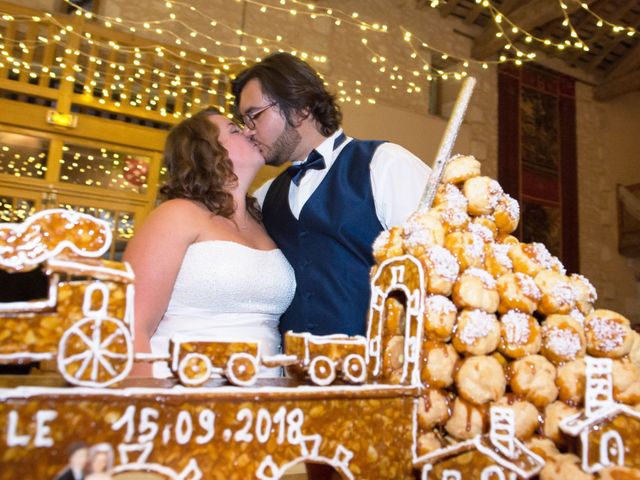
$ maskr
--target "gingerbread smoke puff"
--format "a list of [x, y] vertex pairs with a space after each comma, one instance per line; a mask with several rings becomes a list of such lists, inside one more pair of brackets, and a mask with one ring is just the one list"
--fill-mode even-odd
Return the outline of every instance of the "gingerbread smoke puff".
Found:
[[[449, 161], [434, 199], [433, 208], [416, 212], [408, 223], [382, 235], [374, 246], [374, 255], [379, 264], [399, 255], [413, 255], [423, 268], [424, 299], [419, 378], [428, 393], [419, 401], [416, 450], [429, 472], [438, 472], [437, 460], [451, 457], [455, 451], [463, 451], [471, 442], [494, 434], [489, 410], [510, 411], [512, 441], [531, 442], [533, 450], [525, 450], [547, 463], [543, 477], [578, 473], [588, 479], [604, 467], [640, 468], [640, 453], [632, 447], [640, 430], [640, 412], [628, 406], [640, 403], [640, 337], [632, 330], [629, 320], [616, 312], [594, 308], [598, 293], [588, 279], [576, 273], [568, 274], [561, 262], [541, 243], [522, 243], [513, 236], [520, 218], [519, 205], [496, 181], [481, 174], [479, 161], [470, 156], [456, 156]], [[606, 435], [573, 435], [577, 425], [613, 432]], [[393, 364], [393, 352], [400, 349], [394, 341], [382, 344], [386, 364]], [[472, 465], [459, 463], [461, 478], [475, 478]], [[606, 380], [608, 395], [593, 393]], [[609, 402], [594, 409], [593, 398], [604, 398]], [[609, 428], [615, 414], [626, 418]], [[600, 452], [601, 462], [592, 459], [596, 446]], [[404, 277], [403, 282], [416, 285], [418, 280]], [[601, 370], [589, 370], [594, 360]], [[393, 308], [385, 314], [392, 319]]]

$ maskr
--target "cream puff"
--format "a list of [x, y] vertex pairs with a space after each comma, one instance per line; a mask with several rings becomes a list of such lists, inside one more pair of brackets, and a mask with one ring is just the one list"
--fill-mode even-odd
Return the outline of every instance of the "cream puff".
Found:
[[634, 338], [631, 329], [629, 320], [623, 316], [610, 310], [602, 309], [598, 309], [590, 313], [585, 319], [584, 325], [587, 341], [587, 352], [591, 355], [598, 357], [618, 358], [627, 354], [631, 349]]
[[515, 359], [530, 355], [534, 355], [540, 351], [542, 341], [540, 327], [538, 321], [532, 316], [517, 310], [510, 310], [500, 317], [500, 324], [501, 336], [498, 348], [501, 353]]
[[464, 359], [455, 377], [455, 381], [458, 393], [464, 399], [476, 405], [480, 405], [497, 400], [504, 395], [506, 387], [506, 381], [504, 371], [499, 362], [494, 358], [490, 356], [472, 356]]
[[553, 270], [543, 269], [536, 274], [535, 278], [535, 282], [540, 290], [541, 294], [538, 310], [544, 315], [559, 314], [568, 314], [576, 307], [576, 294], [567, 276]]
[[445, 205], [441, 205], [431, 209], [430, 212], [433, 216], [437, 217], [441, 223], [446, 234], [451, 233], [449, 232], [464, 230], [470, 222], [470, 218], [466, 211], [460, 208], [449, 207]]
[[509, 234], [516, 230], [520, 217], [520, 209], [518, 201], [517, 201], [509, 195], [504, 192], [499, 198], [495, 206], [493, 215], [497, 229], [499, 234]]
[[519, 243], [509, 242], [511, 246], [508, 254], [513, 263], [515, 271], [527, 274], [534, 277], [542, 270], [547, 269], [551, 269], [556, 263], [553, 256], [549, 253], [546, 247], [540, 243], [533, 243], [529, 244], [517, 242]]
[[418, 404], [418, 424], [421, 429], [426, 431], [431, 430], [437, 426], [442, 425], [448, 420], [451, 414], [450, 405], [449, 394], [443, 391], [434, 389], [428, 389], [423, 395], [419, 397]]
[[461, 210], [465, 212], [467, 211], [468, 201], [467, 199], [457, 186], [451, 183], [443, 183], [439, 184], [434, 198], [433, 207], [439, 207], [439, 206]]
[[484, 267], [495, 279], [505, 274], [513, 272], [513, 263], [508, 254], [510, 248], [510, 244], [490, 243], [485, 245], [484, 251], [485, 253], [485, 258]]
[[541, 408], [556, 400], [558, 393], [558, 389], [555, 382], [556, 378], [556, 370], [553, 364], [544, 357], [540, 355], [533, 355], [516, 360], [509, 365], [510, 379], [509, 383], [513, 392], [537, 406]]
[[503, 190], [499, 183], [490, 177], [482, 176], [476, 176], [465, 181], [462, 190], [468, 201], [468, 213], [472, 215], [482, 215], [493, 214], [495, 208], [499, 199], [503, 194]]
[[543, 432], [546, 437], [551, 439], [556, 445], [561, 446], [566, 445], [566, 440], [559, 427], [560, 422], [567, 417], [575, 414], [580, 411], [576, 408], [568, 405], [561, 401], [556, 401], [547, 405], [544, 410], [544, 421]]
[[538, 409], [531, 403], [525, 400], [519, 399], [514, 394], [507, 394], [495, 402], [493, 406], [504, 408], [508, 408], [513, 411], [515, 424], [515, 434], [518, 439], [525, 441], [532, 437], [532, 436], [538, 428], [540, 422], [539, 417], [540, 415]]
[[452, 342], [455, 348], [458, 352], [473, 355], [486, 355], [492, 352], [497, 348], [500, 338], [500, 326], [495, 315], [479, 310], [464, 310], [459, 314]]
[[597, 299], [597, 292], [595, 288], [587, 278], [578, 274], [571, 274], [569, 278], [570, 283], [574, 290], [576, 298], [576, 304], [578, 309], [583, 315], [587, 315], [593, 311], [595, 303]]
[[403, 233], [405, 238], [403, 243], [406, 253], [418, 257], [424, 254], [427, 247], [434, 245], [438, 245], [442, 246], [444, 242], [445, 231], [438, 217], [429, 213], [418, 213], [413, 215], [404, 225]]
[[403, 238], [403, 230], [399, 227], [393, 227], [389, 230], [385, 230], [380, 233], [374, 242], [372, 247], [374, 259], [375, 259], [377, 263], [381, 263], [385, 260], [394, 257], [404, 255]]
[[568, 404], [575, 407], [579, 407], [583, 404], [584, 400], [586, 380], [586, 363], [584, 358], [580, 358], [563, 364], [557, 367], [557, 372], [556, 383], [559, 389], [559, 399]]
[[427, 291], [429, 294], [450, 295], [455, 281], [458, 277], [459, 271], [459, 265], [456, 259], [446, 248], [436, 245], [427, 248], [424, 253], [420, 258], [425, 268], [425, 275], [427, 279]]
[[569, 315], [549, 315], [542, 325], [542, 347], [541, 351], [544, 356], [556, 365], [574, 360], [585, 355], [586, 351], [586, 343], [583, 326]]
[[453, 286], [452, 298], [455, 304], [460, 308], [479, 309], [489, 313], [494, 313], [498, 308], [500, 297], [495, 279], [487, 272], [481, 269], [471, 267], [462, 272]]
[[459, 355], [451, 344], [429, 340], [423, 341], [421, 379], [424, 384], [432, 388], [446, 388], [453, 384], [454, 380], [454, 376], [459, 360]]
[[481, 268], [484, 263], [484, 247], [485, 243], [482, 238], [475, 234], [467, 231], [455, 231], [446, 235], [444, 244], [445, 248], [451, 252], [456, 258], [460, 266], [461, 271], [472, 267]]
[[449, 159], [443, 173], [442, 179], [442, 183], [450, 183], [457, 184], [465, 181], [469, 179], [480, 175], [481, 165], [479, 161], [472, 156], [462, 155], [455, 155]]
[[441, 295], [431, 295], [426, 298], [425, 303], [423, 329], [424, 327], [425, 338], [444, 341], [448, 341], [452, 335], [456, 320], [457, 314], [457, 309], [453, 302], [446, 297]]
[[445, 430], [453, 437], [458, 440], [467, 440], [483, 433], [487, 429], [486, 407], [482, 406], [478, 406], [466, 401], [459, 397], [456, 397], [453, 403], [452, 412], [451, 416], [445, 425]]
[[523, 273], [517, 272], [515, 273], [507, 273], [499, 277], [497, 281], [497, 287], [500, 300], [498, 310], [502, 314], [514, 309], [529, 314], [533, 314], [537, 308], [541, 298], [541, 293], [533, 278]]

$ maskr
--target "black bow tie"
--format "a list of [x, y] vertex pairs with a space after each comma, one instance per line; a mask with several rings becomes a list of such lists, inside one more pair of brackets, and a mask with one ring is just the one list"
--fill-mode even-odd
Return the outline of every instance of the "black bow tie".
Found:
[[293, 183], [298, 186], [308, 169], [323, 170], [326, 166], [324, 159], [321, 154], [314, 149], [311, 152], [306, 161], [300, 164], [292, 165], [286, 170], [290, 176]]
[[[321, 154], [314, 149], [309, 155], [306, 161], [300, 164], [293, 165], [288, 168], [287, 171], [290, 176], [293, 183], [298, 187], [306, 172], [310, 169], [321, 170], [326, 168], [326, 164]], [[344, 132], [341, 132], [334, 141], [333, 150], [335, 151], [346, 139]]]

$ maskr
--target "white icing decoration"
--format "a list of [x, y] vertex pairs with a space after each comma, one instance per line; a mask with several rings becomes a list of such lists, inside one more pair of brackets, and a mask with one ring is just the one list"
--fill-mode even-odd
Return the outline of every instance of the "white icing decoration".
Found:
[[[95, 282], [86, 288], [83, 304], [83, 311], [85, 318], [75, 323], [65, 331], [60, 340], [57, 355], [57, 363], [59, 371], [68, 382], [75, 385], [100, 387], [110, 385], [126, 378], [131, 369], [133, 362], [133, 345], [131, 333], [124, 323], [117, 319], [107, 316], [106, 308], [109, 300], [109, 292], [107, 286], [101, 282]], [[80, 341], [87, 349], [77, 354], [67, 355], [68, 346], [77, 343], [70, 339], [76, 336], [76, 341]], [[109, 347], [119, 336], [125, 343], [126, 353], [110, 352]], [[92, 293], [98, 290], [102, 296], [102, 303], [98, 310], [92, 311], [91, 306]], [[103, 323], [111, 324], [114, 333], [105, 338], [100, 337], [101, 327]], [[67, 366], [72, 363], [82, 360], [82, 365], [74, 372], [67, 371]], [[86, 325], [90, 325], [93, 333], [91, 338], [87, 337], [81, 329]], [[98, 378], [100, 366], [111, 376], [104, 380]], [[112, 364], [112, 359], [125, 360], [124, 365], [120, 364], [120, 371]], [[90, 366], [89, 380], [83, 380], [82, 376]]]
[[[120, 459], [120, 463], [124, 464], [135, 463], [145, 463], [153, 450], [153, 442], [147, 442], [143, 443], [120, 443], [117, 448]], [[136, 462], [131, 462], [129, 457], [131, 453], [139, 453]]]
[[491, 424], [489, 438], [494, 447], [503, 455], [510, 459], [514, 459], [517, 454], [515, 442], [515, 416], [513, 410], [510, 408], [491, 406], [490, 411], [490, 422]]
[[506, 480], [503, 470], [499, 467], [495, 465], [490, 466], [486, 467], [482, 470], [481, 476], [481, 480]]
[[[623, 440], [619, 432], [612, 430], [604, 432], [600, 440], [600, 464], [604, 467], [612, 465], [617, 465], [624, 466], [625, 449]], [[613, 462], [610, 457], [615, 457]], [[613, 445], [609, 443], [612, 441]]]
[[[35, 434], [33, 438], [33, 444], [35, 448], [48, 448], [54, 446], [54, 441], [49, 423], [58, 417], [58, 412], [51, 410], [38, 410], [33, 418], [28, 422], [35, 424]], [[6, 440], [8, 447], [17, 446], [27, 446], [32, 438], [27, 434], [19, 434], [18, 429], [20, 418], [17, 411], [11, 410], [8, 416]]]
[[[383, 322], [386, 298], [394, 290], [402, 291], [406, 295], [405, 316], [405, 339], [403, 368], [400, 383], [404, 382], [410, 374], [410, 380], [413, 385], [421, 385], [419, 355], [422, 342], [424, 303], [425, 287], [424, 272], [421, 262], [411, 255], [404, 255], [387, 259], [380, 265], [371, 281], [371, 298], [367, 328], [367, 337], [366, 362], [369, 366], [373, 361], [372, 375], [374, 379], [380, 376], [382, 362], [381, 341], [384, 327]], [[409, 274], [418, 280], [416, 288], [411, 292], [405, 283], [392, 281], [384, 293], [379, 286], [383, 273], [387, 270], [400, 265], [413, 269]]]
[[[200, 353], [193, 352], [184, 356], [182, 360], [179, 363], [177, 372], [181, 383], [185, 385], [200, 385], [205, 382], [210, 378], [213, 371], [213, 367], [209, 358]], [[185, 371], [189, 368], [193, 369], [190, 364], [201, 361], [204, 365], [202, 372], [197, 372], [197, 376], [189, 377]]]
[[28, 445], [30, 439], [29, 435], [22, 435], [18, 433], [19, 416], [18, 412], [14, 411], [10, 411], [8, 417], [7, 432], [6, 439], [8, 447], [19, 446], [24, 446]]
[[320, 355], [313, 358], [310, 363], [309, 368], [309, 376], [313, 383], [323, 386], [330, 385], [334, 381], [336, 376], [335, 363], [328, 357]]
[[[225, 370], [225, 375], [232, 384], [244, 386], [249, 386], [255, 383], [259, 372], [259, 368], [258, 359], [249, 353], [235, 353], [230, 357]], [[249, 378], [245, 380], [240, 379], [237, 375], [245, 372], [247, 367], [254, 370], [254, 374]]]
[[356, 384], [363, 383], [366, 379], [367, 371], [365, 359], [361, 355], [355, 354], [350, 354], [345, 358], [342, 371], [345, 378], [350, 382]]
[[[603, 421], [613, 421], [618, 415], [624, 415], [640, 421], [640, 413], [625, 405], [614, 401], [612, 393], [612, 360], [608, 358], [595, 358], [586, 356], [586, 382], [585, 405], [584, 411], [564, 418], [560, 421], [559, 426], [562, 431], [574, 437], [580, 436], [582, 458], [581, 467], [587, 473], [596, 473], [606, 466], [612, 463], [609, 455], [611, 453], [608, 443], [610, 439], [616, 444], [617, 454], [624, 450], [622, 439], [618, 440], [619, 433], [614, 430], [606, 430], [602, 428], [592, 428], [597, 425], [603, 425]], [[597, 436], [601, 435], [600, 442], [599, 459], [589, 458], [593, 450], [589, 448], [591, 435]]]
[[608, 358], [596, 358], [588, 356], [585, 358], [586, 364], [586, 381], [585, 404], [585, 414], [589, 417], [594, 416], [599, 410], [610, 406], [614, 403], [613, 396], [612, 365], [612, 360]]
[[62, 209], [53, 209], [37, 212], [22, 223], [8, 223], [0, 225], [0, 230], [9, 230], [15, 232], [12, 236], [7, 238], [9, 242], [13, 243], [41, 218], [49, 216], [59, 215], [68, 222], [65, 228], [70, 229], [81, 220], [88, 221], [97, 225], [105, 239], [101, 247], [93, 251], [80, 248], [70, 240], [64, 239], [55, 246], [53, 250], [46, 250], [42, 241], [42, 232], [39, 226], [28, 244], [16, 247], [10, 246], [5, 247], [1, 253], [8, 251], [14, 251], [14, 256], [6, 258], [0, 254], [0, 266], [10, 269], [21, 269], [26, 266], [35, 266], [57, 255], [66, 248], [71, 249], [75, 254], [86, 257], [101, 257], [109, 248], [112, 238], [112, 234], [109, 224], [104, 221], [83, 213]]

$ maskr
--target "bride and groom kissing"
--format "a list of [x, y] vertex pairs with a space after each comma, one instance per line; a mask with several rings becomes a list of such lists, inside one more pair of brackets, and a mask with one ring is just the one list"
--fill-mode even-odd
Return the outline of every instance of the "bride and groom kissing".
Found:
[[[370, 246], [381, 231], [402, 223], [416, 209], [431, 169], [403, 147], [390, 142], [358, 140], [347, 136], [341, 127], [342, 115], [334, 97], [327, 91], [319, 74], [301, 59], [286, 53], [276, 53], [240, 73], [232, 83], [238, 121], [233, 121], [210, 107], [181, 122], [169, 132], [163, 157], [169, 176], [160, 191], [165, 201], [152, 212], [126, 248], [125, 260], [131, 263], [136, 276], [135, 320], [136, 350], [140, 352], [167, 353], [170, 337], [178, 333], [206, 337], [259, 340], [264, 354], [278, 354], [283, 333], [290, 330], [318, 334], [364, 334], [369, 300], [369, 271], [374, 262]], [[290, 161], [292, 165], [255, 192], [255, 198], [248, 194], [249, 187], [262, 165], [280, 166]], [[165, 377], [171, 374], [165, 363], [153, 365], [153, 376]], [[150, 375], [149, 367], [139, 365], [136, 374]], [[280, 375], [279, 369], [261, 372], [265, 376]]]

